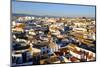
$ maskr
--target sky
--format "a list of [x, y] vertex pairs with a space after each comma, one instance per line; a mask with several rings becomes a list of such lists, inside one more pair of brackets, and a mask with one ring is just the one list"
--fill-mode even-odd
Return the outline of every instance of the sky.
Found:
[[82, 16], [87, 17], [95, 17], [95, 6], [87, 6], [79, 5], [65, 4], [60, 4], [46, 3], [41, 3], [37, 2], [39, 3], [35, 2], [24, 2], [12, 1], [12, 13], [23, 14], [38, 15], [42, 16], [46, 15], [51, 16], [57, 16], [72, 17], [84, 17]]

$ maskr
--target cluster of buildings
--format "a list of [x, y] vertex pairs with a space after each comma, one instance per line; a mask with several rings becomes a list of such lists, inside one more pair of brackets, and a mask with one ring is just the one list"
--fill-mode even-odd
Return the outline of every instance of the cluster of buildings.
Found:
[[60, 63], [75, 62], [80, 62], [93, 61], [97, 60], [95, 59], [96, 47], [96, 41], [95, 34], [96, 36], [95, 23], [95, 19], [82, 17], [80, 18], [73, 18], [55, 17], [44, 17], [26, 16], [15, 16], [13, 20], [12, 21], [12, 27], [11, 32], [12, 30], [12, 45], [11, 43], [12, 49], [12, 64], [13, 66], [26, 65], [31, 65], [48, 64]]

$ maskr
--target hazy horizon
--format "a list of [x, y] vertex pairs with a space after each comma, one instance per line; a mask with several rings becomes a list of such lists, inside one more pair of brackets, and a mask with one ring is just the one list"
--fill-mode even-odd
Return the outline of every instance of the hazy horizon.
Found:
[[46, 16], [44, 15], [51, 16], [57, 16], [72, 17], [83, 17], [81, 16], [86, 17], [95, 17], [95, 6], [91, 6], [77, 5], [65, 4], [67, 5], [63, 4], [59, 4], [47, 3], [43, 3], [29, 2], [24, 2], [16, 1], [12, 1], [12, 13], [19, 14], [26, 14], [33, 15]]

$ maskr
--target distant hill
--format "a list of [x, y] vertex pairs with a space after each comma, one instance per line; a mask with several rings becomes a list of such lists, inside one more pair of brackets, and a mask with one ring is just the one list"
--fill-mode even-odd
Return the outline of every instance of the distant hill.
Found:
[[18, 14], [15, 13], [11, 15], [14, 16], [30, 16], [41, 17], [37, 15], [33, 15], [25, 14]]
[[12, 16], [23, 16], [21, 17], [25, 16], [29, 16], [40, 17], [55, 17], [56, 18], [61, 16], [55, 16], [43, 15], [44, 16], [39, 15], [35, 15], [23, 14], [19, 14], [13, 13]]

